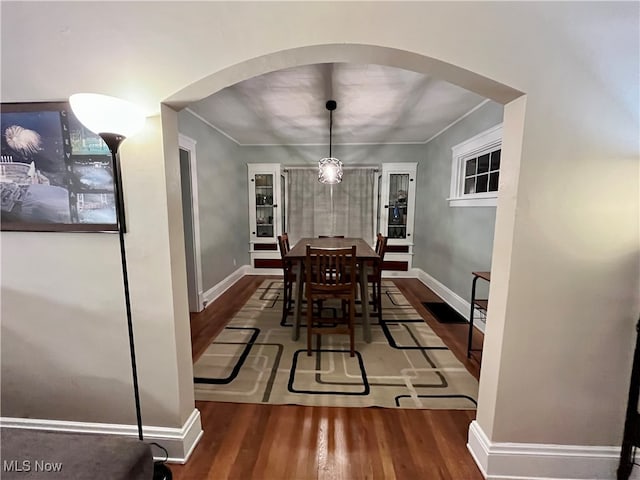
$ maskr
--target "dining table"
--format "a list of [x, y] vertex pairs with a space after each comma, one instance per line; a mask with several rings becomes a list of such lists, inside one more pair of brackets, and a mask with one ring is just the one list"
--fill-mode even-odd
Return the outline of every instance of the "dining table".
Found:
[[296, 269], [296, 296], [294, 306], [294, 326], [292, 334], [292, 340], [297, 341], [299, 337], [301, 318], [301, 308], [304, 284], [304, 261], [306, 257], [306, 246], [309, 245], [314, 248], [349, 248], [356, 245], [356, 260], [358, 265], [362, 314], [363, 338], [366, 343], [371, 343], [371, 331], [369, 317], [369, 300], [366, 263], [379, 260], [379, 256], [364, 238], [348, 238], [326, 237], [324, 238], [301, 238], [284, 256], [284, 260], [290, 260], [293, 265], [299, 265]]

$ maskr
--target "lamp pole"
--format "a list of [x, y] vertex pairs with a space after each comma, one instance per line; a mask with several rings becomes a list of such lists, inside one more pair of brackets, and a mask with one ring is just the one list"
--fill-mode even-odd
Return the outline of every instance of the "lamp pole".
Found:
[[99, 133], [100, 136], [108, 146], [112, 156], [112, 163], [114, 182], [115, 205], [120, 249], [126, 311], [132, 372], [138, 435], [139, 439], [143, 440], [141, 411], [136, 360], [129, 285], [125, 245], [124, 234], [126, 227], [124, 211], [124, 203], [122, 183], [118, 153], [119, 147], [125, 137], [121, 135], [109, 133]]
[[[126, 137], [134, 134], [143, 128], [146, 116], [141, 109], [126, 101], [113, 97], [97, 94], [83, 93], [71, 95], [69, 100], [72, 111], [78, 120], [87, 128], [101, 137], [111, 151], [114, 183], [114, 193], [116, 217], [119, 240], [128, 331], [138, 435], [139, 440], [143, 441], [143, 433], [135, 347], [125, 245], [124, 234], [126, 230], [124, 207], [123, 187], [118, 152], [120, 144]], [[172, 476], [171, 470], [164, 464], [166, 460], [154, 462], [154, 480], [170, 480]], [[164, 450], [168, 457], [167, 451], [160, 444], [152, 443]]]

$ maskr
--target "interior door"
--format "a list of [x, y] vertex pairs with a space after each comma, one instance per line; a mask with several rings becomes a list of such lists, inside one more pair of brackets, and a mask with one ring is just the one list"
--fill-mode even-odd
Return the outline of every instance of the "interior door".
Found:
[[190, 150], [179, 148], [179, 154], [180, 168], [184, 234], [185, 254], [187, 274], [187, 282], [189, 309], [192, 312], [197, 312], [201, 310], [199, 299], [197, 272], [195, 224], [193, 203], [192, 180]]

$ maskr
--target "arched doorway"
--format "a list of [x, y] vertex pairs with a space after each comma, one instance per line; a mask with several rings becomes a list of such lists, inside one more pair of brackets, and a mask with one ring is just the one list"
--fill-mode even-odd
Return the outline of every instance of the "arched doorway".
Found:
[[[163, 119], [173, 117], [175, 112], [222, 89], [246, 79], [273, 71], [306, 64], [344, 62], [381, 64], [427, 74], [453, 83], [505, 105], [523, 96], [522, 92], [450, 64], [415, 53], [377, 46], [349, 44], [332, 44], [296, 48], [269, 54], [258, 58], [250, 59], [210, 75], [182, 89], [164, 102], [167, 107], [162, 110]], [[519, 144], [518, 139], [521, 135], [524, 111], [522, 102], [515, 102], [510, 114], [505, 114], [503, 158], [509, 158], [506, 178], [514, 183], [500, 187], [512, 192], [516, 188], [515, 181], [519, 167]], [[494, 400], [491, 395], [493, 388], [485, 382], [485, 388], [481, 387], [478, 410], [479, 417], [485, 412], [488, 417], [492, 416]], [[492, 351], [499, 356], [503, 322], [497, 321], [487, 330], [486, 344], [492, 346]], [[508, 266], [508, 251], [494, 248], [493, 262], [499, 269]], [[509, 207], [501, 208], [498, 201], [498, 222], [508, 226], [511, 213]], [[503, 290], [492, 288], [492, 304], [500, 304], [500, 296], [507, 295]], [[163, 131], [164, 140], [175, 138], [177, 143], [177, 131], [172, 129]], [[498, 367], [499, 361], [492, 357], [488, 363], [488, 370]], [[489, 372], [485, 377], [491, 379], [496, 377]], [[163, 125], [174, 125], [173, 121], [169, 122], [163, 121]]]

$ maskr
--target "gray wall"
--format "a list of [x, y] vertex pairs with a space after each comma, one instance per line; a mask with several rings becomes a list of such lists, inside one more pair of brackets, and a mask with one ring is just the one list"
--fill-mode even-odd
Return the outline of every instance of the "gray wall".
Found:
[[[418, 162], [416, 194], [415, 239], [413, 266], [423, 270], [466, 300], [470, 301], [472, 270], [490, 270], [495, 220], [495, 207], [450, 207], [446, 200], [449, 196], [451, 172], [451, 147], [501, 122], [503, 114], [503, 106], [493, 102], [489, 102], [425, 145], [338, 145], [333, 148], [333, 154], [342, 160], [345, 165], [380, 164], [384, 162]], [[271, 146], [241, 147], [241, 155], [247, 163], [280, 163], [284, 165], [315, 165], [319, 159], [328, 154], [328, 147], [324, 145], [311, 146]], [[479, 282], [479, 294], [486, 295], [486, 286]]]
[[[483, 358], [476, 423], [490, 441], [572, 445], [620, 445], [638, 310], [640, 306], [638, 164], [637, 72], [639, 67], [637, 3], [559, 2], [296, 2], [162, 2], [102, 2], [98, 8], [87, 2], [2, 2], [2, 101], [43, 101], [66, 98], [73, 91], [96, 91], [142, 101], [150, 112], [162, 108], [163, 122], [151, 118], [143, 134], [124, 141], [122, 155], [129, 230], [127, 237], [141, 386], [145, 396], [163, 404], [160, 411], [143, 397], [143, 420], [149, 425], [180, 427], [178, 397], [194, 389], [178, 378], [191, 375], [187, 308], [178, 316], [175, 298], [184, 295], [184, 258], [174, 249], [171, 229], [181, 229], [180, 215], [172, 216], [180, 201], [173, 188], [179, 182], [176, 126], [167, 124], [164, 104], [197, 100], [237, 80], [304, 63], [337, 62], [389, 64], [472, 86], [477, 93], [506, 100], [512, 84], [527, 95], [505, 107], [505, 154], [513, 163], [506, 163], [496, 222], [491, 308]], [[50, 398], [66, 396], [65, 409], [73, 420], [122, 423], [133, 402], [123, 403], [93, 387], [111, 383], [131, 392], [131, 372], [126, 367], [127, 352], [116, 235], [1, 232], [2, 383], [8, 371], [16, 378], [15, 396], [38, 406], [24, 414], [55, 419]], [[96, 75], [97, 70], [116, 60], [126, 74]], [[91, 415], [80, 414], [84, 394], [96, 399]], [[35, 374], [42, 378], [43, 396], [34, 400]], [[21, 352], [4, 329], [20, 337]], [[135, 48], [113, 48], [114, 38]], [[78, 330], [90, 325], [97, 326], [79, 338]], [[565, 469], [566, 476], [577, 476], [582, 469]], [[6, 364], [5, 347], [15, 345]], [[593, 36], [594, 25], [608, 30]], [[117, 402], [117, 415], [106, 414]]]
[[[470, 302], [472, 277], [471, 272], [479, 270], [484, 271], [490, 270], [495, 221], [495, 207], [449, 207], [448, 199], [450, 191], [452, 153], [451, 147], [474, 136], [479, 133], [502, 122], [503, 114], [503, 106], [493, 102], [489, 102], [429, 142], [424, 147], [424, 160], [418, 165], [415, 226], [414, 266], [422, 269], [464, 299]], [[478, 282], [479, 292], [484, 295], [485, 286]]]
[[249, 240], [248, 227], [247, 167], [240, 157], [239, 146], [185, 110], [178, 113], [178, 124], [179, 132], [196, 141], [201, 253], [202, 262], [203, 292], [207, 291], [241, 266], [249, 264], [248, 244]]
[[[5, 232], [0, 233], [1, 273], [0, 332], [1, 346], [1, 415], [11, 417], [135, 425], [131, 369], [118, 235], [101, 233]], [[125, 239], [142, 413], [145, 424], [180, 429], [194, 411], [193, 380], [179, 181], [177, 115], [169, 107], [161, 106], [162, 116], [148, 117], [144, 133], [127, 138], [120, 148], [120, 155], [128, 231]]]
[[[495, 220], [495, 207], [449, 207], [448, 201], [451, 173], [451, 147], [501, 122], [504, 107], [493, 102], [489, 102], [426, 144], [404, 145], [338, 145], [333, 148], [333, 154], [342, 160], [345, 166], [356, 165], [376, 165], [385, 162], [418, 162], [416, 195], [415, 238], [413, 266], [423, 270], [469, 302], [472, 276], [471, 272], [475, 270], [490, 270]], [[311, 146], [240, 146], [241, 156], [248, 163], [280, 163], [284, 165], [316, 165], [318, 160], [328, 154], [328, 147], [324, 145]], [[487, 286], [479, 282], [478, 286], [480, 295], [486, 296]]]
[[[424, 145], [390, 145], [337, 145], [332, 149], [332, 154], [343, 162], [345, 167], [363, 165], [379, 165], [385, 162], [419, 162], [424, 156]], [[316, 166], [319, 159], [328, 156], [328, 145], [317, 145], [315, 146], [291, 146], [241, 147], [245, 160], [249, 163], [271, 162], [286, 165], [304, 166], [302, 165]]]

